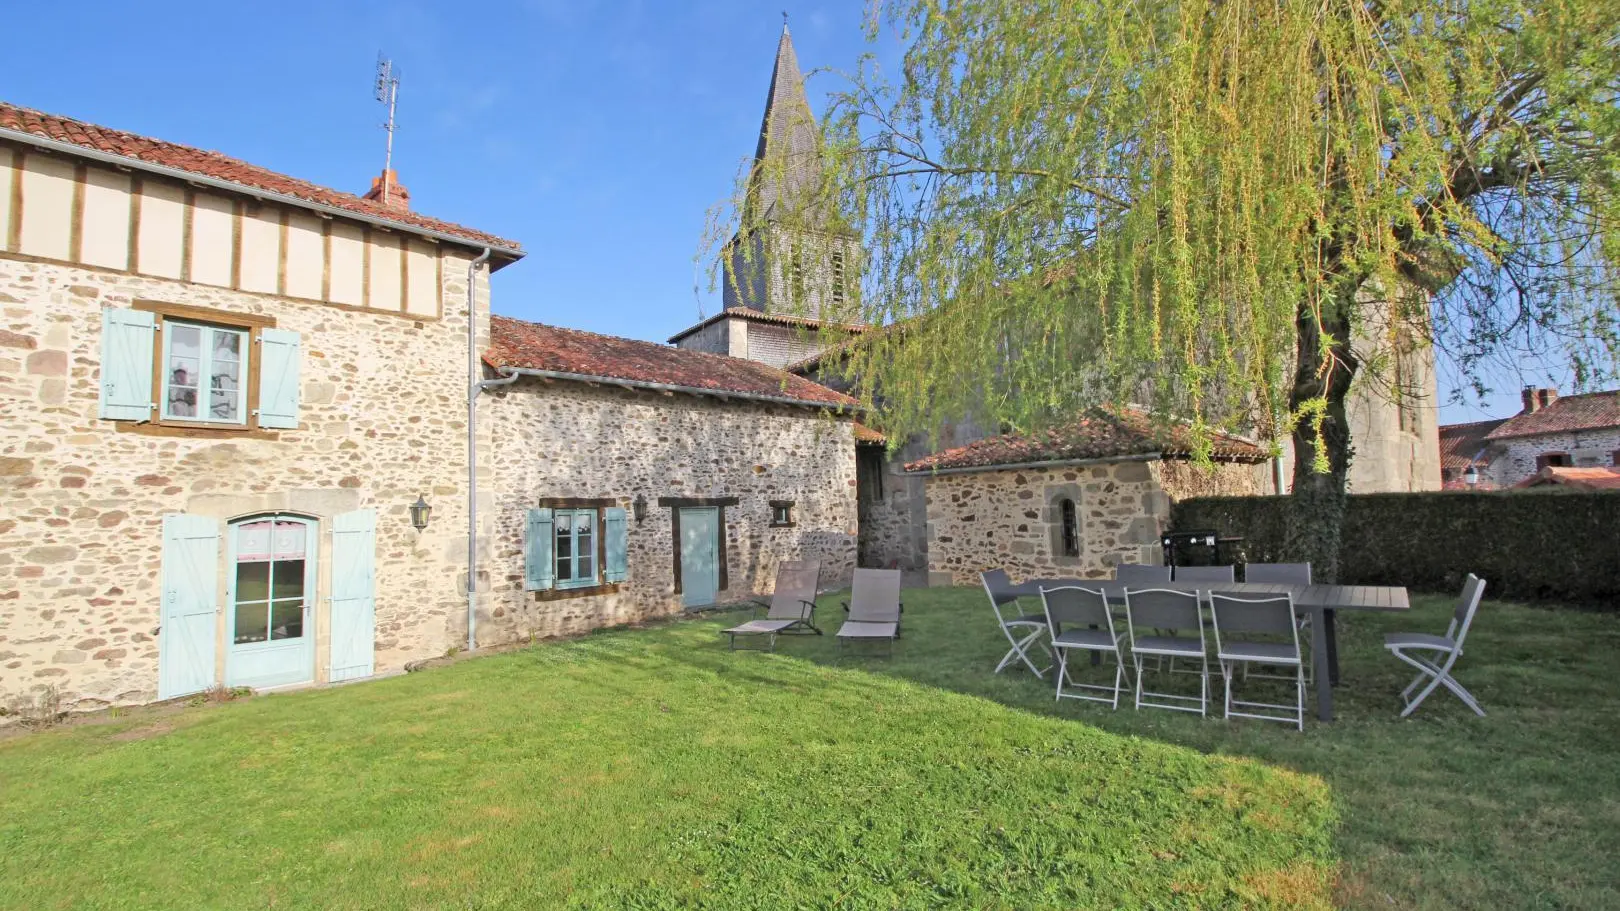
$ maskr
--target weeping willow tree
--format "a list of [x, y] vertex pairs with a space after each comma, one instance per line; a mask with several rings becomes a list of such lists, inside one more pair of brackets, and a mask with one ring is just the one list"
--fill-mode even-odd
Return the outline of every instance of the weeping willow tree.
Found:
[[[1479, 384], [1497, 363], [1546, 357], [1591, 383], [1615, 374], [1620, 202], [1620, 0], [892, 0], [870, 10], [870, 38], [898, 32], [906, 48], [898, 79], [887, 79], [869, 56], [835, 96], [823, 124], [823, 175], [813, 191], [766, 213], [739, 208], [738, 236], [795, 226], [823, 231], [830, 217], [862, 238], [860, 319], [881, 329], [850, 339], [840, 367], [891, 436], [926, 433], [965, 415], [1028, 432], [1062, 422], [1099, 403], [1141, 402], [1165, 418], [1191, 422], [1200, 441], [1216, 426], [1245, 428], [1276, 440], [1292, 438], [1295, 459], [1293, 549], [1332, 579], [1352, 448], [1346, 405], [1353, 381], [1394, 401], [1415, 394], [1395, 367], [1414, 350], [1437, 350]], [[764, 160], [743, 180], [753, 186], [768, 169], [795, 163]]]

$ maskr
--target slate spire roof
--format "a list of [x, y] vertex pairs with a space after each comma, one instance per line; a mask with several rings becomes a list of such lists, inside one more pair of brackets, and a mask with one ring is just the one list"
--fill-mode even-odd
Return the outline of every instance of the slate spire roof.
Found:
[[804, 194], [812, 192], [820, 172], [820, 140], [817, 122], [806, 97], [803, 78], [789, 31], [785, 22], [777, 50], [745, 205], [745, 221], [769, 220], [784, 208], [805, 203]]

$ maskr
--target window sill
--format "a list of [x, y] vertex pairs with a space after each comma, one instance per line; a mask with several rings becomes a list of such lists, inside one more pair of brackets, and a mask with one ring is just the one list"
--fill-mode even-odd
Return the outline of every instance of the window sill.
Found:
[[796, 527], [796, 523], [792, 522], [779, 523], [775, 522], [768, 523], [768, 528], [791, 528]]
[[603, 583], [593, 586], [559, 589], [555, 588], [533, 592], [536, 602], [546, 602], [604, 595], [617, 593], [623, 588], [623, 583]]
[[252, 439], [275, 440], [281, 435], [276, 431], [253, 427], [243, 426], [125, 421], [115, 421], [118, 431], [153, 436], [223, 439]]

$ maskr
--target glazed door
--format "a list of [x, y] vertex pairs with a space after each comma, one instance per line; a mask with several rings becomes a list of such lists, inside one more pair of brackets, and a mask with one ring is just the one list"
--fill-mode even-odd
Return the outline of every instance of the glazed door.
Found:
[[719, 525], [717, 507], [685, 508], [680, 510], [680, 538], [682, 605], [689, 608], [708, 606], [715, 603], [718, 590]]
[[313, 521], [296, 516], [276, 515], [242, 520], [232, 524], [228, 564], [226, 685], [263, 688], [310, 682], [314, 675], [314, 628], [312, 611], [316, 590], [316, 526]]

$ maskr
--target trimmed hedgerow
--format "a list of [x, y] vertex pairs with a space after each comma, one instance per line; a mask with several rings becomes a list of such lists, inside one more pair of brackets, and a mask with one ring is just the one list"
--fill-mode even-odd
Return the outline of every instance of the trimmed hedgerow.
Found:
[[[1528, 600], [1551, 600], [1615, 606], [1620, 599], [1620, 493], [1508, 491], [1484, 493], [1448, 492], [1351, 495], [1348, 500], [1342, 538], [1340, 582], [1401, 585], [1418, 590], [1450, 592], [1460, 588], [1462, 578], [1471, 571], [1487, 580], [1492, 597]], [[1173, 506], [1172, 526], [1177, 529], [1210, 529], [1244, 538], [1243, 550], [1249, 562], [1287, 561], [1286, 520], [1291, 503], [1288, 497], [1224, 497], [1188, 499]]]

